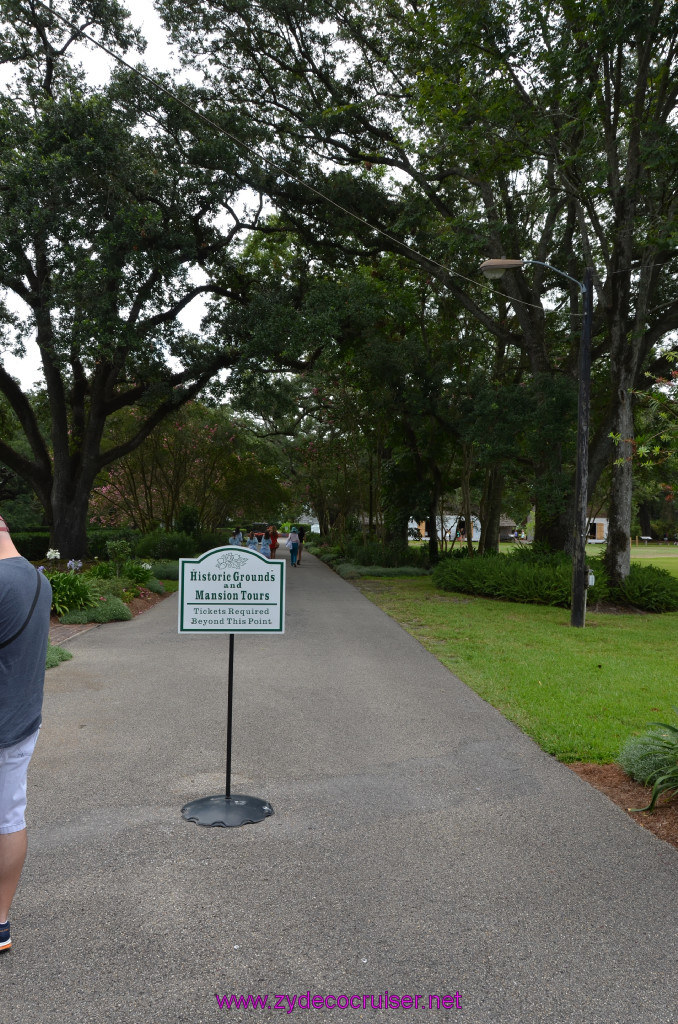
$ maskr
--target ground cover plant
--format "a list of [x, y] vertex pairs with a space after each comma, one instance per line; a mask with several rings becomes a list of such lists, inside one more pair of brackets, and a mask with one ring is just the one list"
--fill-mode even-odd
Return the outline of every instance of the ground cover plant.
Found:
[[121, 598], [109, 595], [102, 597], [93, 605], [71, 611], [60, 616], [60, 623], [69, 625], [73, 624], [104, 623], [115, 621], [129, 621], [132, 617], [132, 613], [129, 607]]
[[649, 811], [653, 810], [659, 797], [666, 793], [671, 794], [678, 791], [678, 729], [675, 724], [660, 722], [653, 722], [644, 734], [630, 738], [624, 746], [618, 758], [618, 762], [631, 777], [648, 786], [652, 786], [651, 800], [647, 807], [636, 809]]
[[670, 718], [672, 705], [678, 704], [678, 682], [675, 671], [675, 642], [678, 614], [654, 615], [589, 613], [584, 630], [571, 629], [566, 609], [506, 602], [439, 592], [429, 577], [419, 579], [359, 580], [354, 584], [406, 629], [471, 688], [534, 739], [545, 750], [565, 763], [580, 761], [608, 764], [614, 761], [627, 738], [644, 730], [647, 722]]
[[46, 658], [46, 670], [55, 667], [63, 661], [71, 660], [73, 658], [73, 654], [69, 651], [57, 645], [53, 645], [48, 642]]

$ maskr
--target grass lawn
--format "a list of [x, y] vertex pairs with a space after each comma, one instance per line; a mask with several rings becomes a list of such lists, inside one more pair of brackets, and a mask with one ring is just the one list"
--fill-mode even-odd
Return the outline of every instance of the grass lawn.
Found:
[[559, 760], [611, 763], [630, 734], [642, 732], [650, 721], [677, 722], [671, 706], [678, 705], [678, 679], [676, 649], [678, 613], [658, 615], [588, 613], [584, 630], [569, 627], [569, 610], [503, 602], [437, 591], [429, 577], [415, 579], [361, 580], [355, 585], [429, 649], [445, 666]]

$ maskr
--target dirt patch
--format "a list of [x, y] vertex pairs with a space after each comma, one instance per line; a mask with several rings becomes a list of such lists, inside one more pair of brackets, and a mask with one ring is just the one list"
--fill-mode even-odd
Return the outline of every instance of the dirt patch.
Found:
[[650, 803], [651, 789], [631, 780], [618, 765], [611, 764], [605, 765], [578, 763], [567, 765], [583, 779], [610, 799], [640, 825], [678, 849], [678, 796], [661, 797], [654, 812], [631, 812], [630, 808], [645, 807]]
[[128, 604], [133, 616], [134, 617], [144, 612], [153, 607], [158, 603], [170, 595], [168, 593], [158, 594], [152, 593], [147, 597], [137, 597], [133, 599]]

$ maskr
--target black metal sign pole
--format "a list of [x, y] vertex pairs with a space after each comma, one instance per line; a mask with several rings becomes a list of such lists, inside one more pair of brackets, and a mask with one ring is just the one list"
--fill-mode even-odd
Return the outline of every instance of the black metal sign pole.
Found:
[[233, 687], [234, 647], [234, 634], [230, 634], [229, 639], [229, 658], [228, 681], [228, 700], [227, 723], [226, 787], [225, 800], [230, 802], [231, 796], [231, 767], [232, 733]]
[[200, 825], [215, 827], [235, 827], [250, 823], [256, 823], [273, 814], [273, 809], [268, 802], [259, 798], [238, 794], [231, 794], [231, 767], [234, 660], [234, 634], [229, 634], [228, 698], [227, 721], [226, 786], [225, 795], [220, 794], [195, 800], [185, 805], [182, 809], [183, 817]]

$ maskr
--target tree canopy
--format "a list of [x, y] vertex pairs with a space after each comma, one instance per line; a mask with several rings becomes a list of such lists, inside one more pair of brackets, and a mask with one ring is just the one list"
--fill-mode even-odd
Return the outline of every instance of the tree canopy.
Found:
[[[256, 226], [262, 204], [250, 199], [251, 212], [238, 200], [243, 188], [242, 161], [236, 148], [218, 133], [205, 136], [185, 108], [126, 68], [115, 72], [104, 88], [91, 88], [71, 52], [79, 34], [33, 4], [3, 2], [2, 58], [13, 70], [12, 82], [0, 99], [0, 289], [15, 300], [2, 306], [3, 346], [20, 354], [27, 338], [34, 338], [39, 348], [48, 416], [48, 430], [37, 404], [1, 366], [0, 389], [28, 444], [12, 444], [7, 433], [0, 441], [0, 460], [32, 485], [43, 506], [57, 546], [66, 555], [81, 555], [85, 549], [87, 503], [98, 472], [137, 447], [163, 419], [202, 391], [223, 370], [234, 366], [240, 355], [240, 338], [187, 329], [181, 314], [202, 295], [220, 296], [226, 304], [247, 305], [249, 284], [236, 269], [232, 252], [239, 236]], [[123, 52], [137, 40], [117, 2], [95, 3], [60, 8]], [[126, 420], [130, 431], [111, 446], [102, 444], [107, 419], [130, 407], [140, 414]], [[195, 89], [183, 88], [192, 105], [200, 103]]]
[[[517, 346], [537, 379], [576, 375], [580, 327], [576, 286], [566, 296], [548, 269], [537, 266], [529, 274], [512, 274], [495, 300], [456, 276], [471, 277], [483, 256], [527, 256], [558, 267], [580, 281], [586, 266], [593, 266], [597, 303], [594, 331], [594, 415], [589, 475], [594, 484], [613, 455], [610, 433], [633, 436], [633, 390], [644, 387], [644, 370], [661, 359], [661, 348], [678, 324], [678, 298], [673, 287], [676, 255], [676, 56], [678, 5], [672, 0], [603, 0], [594, 6], [571, 0], [484, 0], [476, 5], [450, 0], [432, 6], [398, 0], [277, 3], [267, 0], [252, 6], [230, 0], [162, 0], [160, 7], [187, 57], [225, 102], [272, 137], [267, 188], [293, 225], [323, 247], [385, 249], [402, 254], [442, 282], [460, 307], [503, 346]], [[629, 462], [617, 463], [611, 484], [609, 566], [614, 576], [626, 572], [631, 501]], [[563, 543], [571, 516], [566, 502], [538, 516], [538, 532], [554, 544]], [[369, 220], [370, 229], [298, 185], [302, 177], [333, 202]]]
[[[24, 319], [3, 306], [7, 345], [19, 348], [28, 332], [38, 338], [51, 420], [47, 438], [31, 401], [3, 369], [0, 384], [30, 451], [0, 440], [0, 460], [33, 485], [66, 552], [81, 543], [87, 498], [98, 472], [135, 448], [165, 416], [200, 392], [223, 369], [237, 369], [228, 384], [235, 399], [306, 432], [317, 413], [306, 399], [340, 391], [377, 446], [364, 451], [368, 462], [377, 453], [396, 533], [410, 512], [433, 507], [441, 488], [461, 485], [468, 506], [471, 477], [479, 481], [488, 522], [497, 520], [506, 475], [533, 474], [538, 540], [566, 547], [572, 522], [574, 392], [581, 325], [577, 285], [564, 288], [543, 262], [581, 280], [586, 266], [594, 270], [593, 397], [589, 477], [592, 487], [609, 473], [609, 570], [616, 579], [628, 571], [635, 396], [661, 374], [676, 332], [678, 19], [677, 0], [602, 0], [592, 7], [581, 0], [445, 0], [429, 6], [414, 0], [260, 0], [159, 0], [158, 7], [199, 85], [166, 84], [208, 123], [134, 72], [120, 69], [102, 89], [91, 89], [69, 55], [78, 34], [38, 6], [3, 0], [2, 57], [16, 68], [14, 85], [2, 98], [0, 286], [23, 302]], [[57, 5], [122, 53], [137, 40], [117, 2]], [[541, 262], [489, 289], [478, 277], [478, 264], [486, 256], [524, 256]], [[101, 445], [107, 418], [130, 406], [140, 411], [132, 433], [110, 448]], [[182, 326], [181, 313], [202, 294], [210, 299], [199, 337]], [[481, 411], [501, 410], [493, 430], [482, 430]], [[255, 229], [268, 239], [263, 249], [241, 241]], [[328, 388], [326, 377], [339, 366], [339, 384]]]

